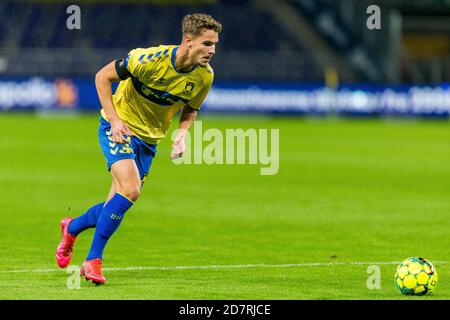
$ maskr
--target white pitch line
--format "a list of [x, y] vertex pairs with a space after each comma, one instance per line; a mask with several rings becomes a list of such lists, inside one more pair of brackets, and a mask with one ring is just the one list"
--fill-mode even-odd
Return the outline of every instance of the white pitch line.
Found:
[[[157, 270], [175, 270], [198, 269], [232, 269], [255, 268], [275, 268], [310, 267], [332, 266], [347, 265], [396, 265], [400, 263], [400, 261], [392, 261], [390, 262], [326, 262], [320, 263], [278, 264], [253, 264], [231, 265], [217, 265], [195, 266], [137, 266], [127, 267], [103, 268], [104, 271], [134, 271]], [[29, 269], [7, 270], [0, 270], [0, 273], [48, 273], [65, 271], [69, 269]], [[446, 264], [448, 261], [436, 261], [432, 264]]]

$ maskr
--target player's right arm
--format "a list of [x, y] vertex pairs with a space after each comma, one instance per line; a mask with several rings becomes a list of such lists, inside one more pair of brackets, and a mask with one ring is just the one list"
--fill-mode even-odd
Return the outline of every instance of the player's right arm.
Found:
[[132, 136], [133, 134], [126, 124], [120, 119], [114, 107], [112, 96], [112, 82], [117, 82], [123, 80], [127, 75], [121, 67], [121, 60], [116, 60], [111, 62], [98, 71], [95, 77], [95, 83], [100, 102], [111, 125], [112, 139], [116, 142], [121, 144], [126, 142], [123, 136], [124, 135]]

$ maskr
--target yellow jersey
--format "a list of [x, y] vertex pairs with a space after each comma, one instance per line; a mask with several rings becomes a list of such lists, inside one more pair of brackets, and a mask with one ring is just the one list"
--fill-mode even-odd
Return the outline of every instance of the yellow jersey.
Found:
[[[120, 82], [113, 97], [114, 107], [121, 120], [125, 122], [137, 137], [150, 144], [157, 144], [166, 135], [173, 117], [181, 108], [187, 104], [194, 109], [199, 110], [212, 85], [214, 74], [209, 64], [205, 67], [195, 66], [188, 72], [181, 72], [175, 68], [175, 59], [178, 46], [174, 45], [162, 45], [157, 47], [145, 48], [138, 48], [130, 51], [125, 60], [125, 64], [132, 77]], [[101, 115], [107, 120], [106, 114], [102, 108]]]

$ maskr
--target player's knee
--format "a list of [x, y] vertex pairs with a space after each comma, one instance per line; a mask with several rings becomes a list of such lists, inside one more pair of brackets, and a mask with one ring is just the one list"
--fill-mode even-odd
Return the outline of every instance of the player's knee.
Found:
[[119, 192], [129, 199], [133, 201], [135, 201], [139, 198], [141, 190], [140, 184], [135, 184], [137, 185], [131, 184], [133, 185], [128, 185], [123, 187]]
[[140, 194], [140, 187], [138, 186], [139, 187], [134, 187], [129, 189], [127, 193], [127, 196], [130, 200], [135, 201], [139, 198]]

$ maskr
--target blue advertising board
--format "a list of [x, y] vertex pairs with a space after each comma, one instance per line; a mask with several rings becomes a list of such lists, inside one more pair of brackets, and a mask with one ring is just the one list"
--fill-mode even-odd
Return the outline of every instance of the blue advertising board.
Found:
[[[203, 112], [248, 112], [277, 113], [364, 115], [407, 115], [448, 117], [450, 113], [450, 84], [443, 84], [436, 86], [381, 86], [358, 84], [341, 86], [335, 90], [319, 85], [292, 83], [253, 83], [231, 82], [217, 82], [213, 86], [202, 107]], [[73, 79], [63, 78], [51, 79], [37, 78], [15, 79], [0, 79], [0, 110], [65, 110], [98, 111], [100, 107], [93, 79]]]

